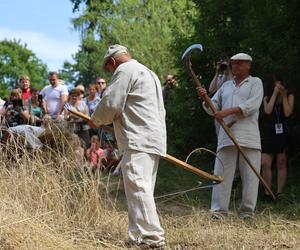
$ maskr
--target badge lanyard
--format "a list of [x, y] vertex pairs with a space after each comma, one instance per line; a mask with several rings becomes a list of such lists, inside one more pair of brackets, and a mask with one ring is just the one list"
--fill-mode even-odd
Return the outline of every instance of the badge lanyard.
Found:
[[275, 124], [275, 133], [278, 134], [283, 134], [283, 123], [281, 122], [280, 121], [281, 105], [279, 106], [280, 105], [276, 105], [275, 108], [275, 112], [277, 120], [277, 122]]

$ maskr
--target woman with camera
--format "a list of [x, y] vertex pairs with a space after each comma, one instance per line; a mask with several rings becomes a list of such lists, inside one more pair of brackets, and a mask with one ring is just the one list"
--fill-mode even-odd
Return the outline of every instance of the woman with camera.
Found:
[[[64, 117], [66, 121], [67, 119], [69, 128], [83, 140], [85, 144], [85, 146], [89, 146], [90, 141], [89, 130], [88, 132], [89, 127], [87, 123], [83, 120], [74, 115], [70, 112], [67, 110], [65, 110]], [[71, 108], [88, 116], [89, 114], [88, 106], [86, 105], [85, 101], [81, 100], [80, 97], [80, 90], [75, 88], [76, 89], [72, 89], [69, 93], [69, 100], [68, 104], [69, 108]]]
[[29, 114], [25, 107], [23, 103], [22, 97], [22, 93], [21, 89], [13, 89], [10, 94], [9, 101], [4, 104], [4, 107], [1, 113], [5, 118], [5, 123], [7, 127], [13, 127], [18, 125], [27, 124], [28, 124], [29, 120]]
[[[271, 89], [267, 93], [263, 100], [264, 116], [262, 132], [262, 175], [269, 187], [272, 185], [272, 170], [271, 170], [273, 159], [276, 161], [277, 171], [277, 196], [280, 196], [283, 192], [286, 181], [287, 171], [287, 165], [288, 129], [287, 122], [293, 111], [295, 98], [293, 94], [289, 92], [287, 86], [279, 75], [274, 74], [272, 78]], [[268, 199], [270, 194], [265, 189], [265, 195]]]

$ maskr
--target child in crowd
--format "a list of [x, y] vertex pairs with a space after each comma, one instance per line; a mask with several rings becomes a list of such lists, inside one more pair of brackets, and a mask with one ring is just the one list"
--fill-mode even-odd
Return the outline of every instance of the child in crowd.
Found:
[[118, 164], [120, 160], [117, 147], [116, 146], [114, 140], [112, 140], [109, 138], [105, 140], [103, 144], [104, 152], [106, 159], [105, 163], [105, 168], [113, 172], [114, 175], [118, 175], [119, 174], [119, 170], [117, 167]]
[[30, 116], [30, 124], [32, 125], [39, 126], [41, 125], [43, 116], [47, 113], [46, 108], [47, 110], [45, 101], [42, 95], [39, 94], [39, 90], [35, 89], [36, 88], [31, 88], [31, 96], [29, 99], [28, 107]]
[[98, 136], [95, 135], [91, 137], [91, 144], [90, 148], [88, 148], [86, 152], [86, 156], [88, 161], [88, 166], [93, 169], [103, 169], [104, 167], [103, 163], [102, 165], [102, 160], [106, 161], [104, 150], [100, 147], [100, 142]]

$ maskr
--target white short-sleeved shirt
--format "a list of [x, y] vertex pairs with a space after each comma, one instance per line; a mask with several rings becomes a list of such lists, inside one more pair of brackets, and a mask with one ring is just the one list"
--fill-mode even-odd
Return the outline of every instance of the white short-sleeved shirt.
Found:
[[0, 98], [0, 108], [1, 110], [4, 106], [5, 102], [4, 100]]
[[43, 88], [41, 92], [46, 102], [47, 109], [50, 116], [54, 116], [59, 112], [61, 101], [61, 97], [64, 96], [68, 96], [68, 90], [66, 86], [60, 84], [55, 87], [52, 87], [52, 85], [49, 85]]

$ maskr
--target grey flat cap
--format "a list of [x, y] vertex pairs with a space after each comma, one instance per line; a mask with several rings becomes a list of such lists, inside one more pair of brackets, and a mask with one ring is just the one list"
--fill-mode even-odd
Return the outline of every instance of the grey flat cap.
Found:
[[129, 53], [127, 48], [124, 46], [117, 44], [113, 45], [110, 45], [104, 57], [103, 61], [102, 68], [104, 68], [107, 62], [107, 61], [110, 57], [114, 57], [120, 55], [120, 54], [124, 54]]
[[230, 58], [232, 60], [237, 60], [248, 61], [252, 62], [252, 57], [249, 55], [245, 53], [239, 53], [235, 55]]

